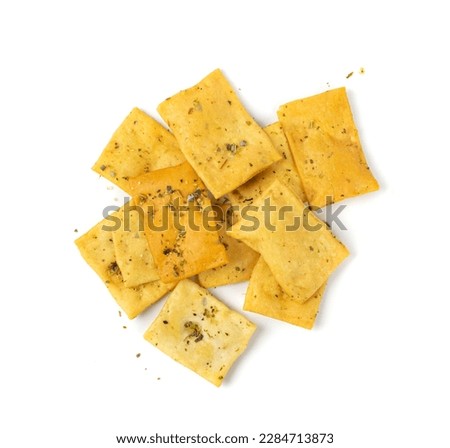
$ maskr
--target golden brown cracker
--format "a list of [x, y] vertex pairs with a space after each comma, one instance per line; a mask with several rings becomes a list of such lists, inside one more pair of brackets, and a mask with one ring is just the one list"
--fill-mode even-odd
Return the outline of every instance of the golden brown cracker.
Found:
[[229, 262], [222, 266], [210, 269], [206, 271], [199, 273], [198, 278], [200, 285], [206, 288], [210, 288], [230, 284], [241, 282], [250, 279], [252, 271], [260, 255], [244, 243], [227, 235], [225, 229], [224, 225], [220, 231], [220, 240], [226, 249]]
[[129, 179], [154, 170], [176, 165], [186, 161], [179, 148], [175, 138], [172, 134], [154, 119], [138, 108], [134, 108], [115, 132], [92, 169], [99, 174], [114, 183], [126, 192], [130, 193], [128, 184]]
[[102, 280], [114, 298], [130, 319], [132, 319], [161, 298], [169, 291], [175, 287], [176, 283], [169, 284], [158, 281], [147, 283], [134, 288], [126, 288], [123, 282], [122, 274], [116, 260], [113, 240], [112, 235], [112, 231], [106, 229], [114, 229], [118, 222], [105, 218], [83, 235], [76, 240], [75, 242], [81, 254], [86, 261]]
[[260, 172], [281, 158], [267, 135], [244, 108], [233, 89], [220, 70], [215, 70], [196, 85], [169, 98], [159, 105], [158, 111], [176, 136], [182, 152], [214, 196], [218, 198], [235, 189]]
[[312, 329], [314, 325], [321, 301], [323, 293], [326, 285], [322, 285], [317, 292], [304, 303], [294, 299], [281, 288], [264, 259], [261, 256], [253, 270], [246, 294], [244, 306], [244, 310], [257, 313], [295, 325], [308, 329]]
[[152, 255], [149, 248], [147, 239], [144, 230], [144, 222], [137, 210], [134, 209], [133, 204], [126, 204], [118, 213], [121, 222], [119, 228], [112, 233], [114, 245], [116, 261], [122, 274], [123, 282], [126, 287], [135, 287], [142, 284], [154, 281], [159, 280], [158, 272]]
[[160, 313], [145, 334], [145, 339], [176, 361], [187, 367], [215, 385], [220, 386], [229, 369], [246, 348], [256, 326], [242, 315], [230, 309], [205, 289], [190, 280], [182, 280], [170, 295]]
[[325, 224], [316, 217], [297, 197], [290, 189], [276, 180], [253, 205], [255, 209], [254, 214], [254, 220], [249, 224], [244, 218], [235, 223], [228, 232], [231, 236], [243, 241], [262, 255], [279, 284], [290, 295], [301, 302], [308, 300], [325, 282], [329, 276], [348, 255], [348, 251], [342, 243], [338, 241]]
[[310, 204], [316, 207], [322, 207], [329, 203], [377, 190], [379, 187], [368, 166], [362, 149], [357, 129], [352, 114], [345, 88], [342, 87], [313, 96], [288, 103], [279, 108], [278, 116], [288, 140], [301, 178], [306, 195]]
[[215, 214], [205, 186], [198, 175], [187, 162], [177, 166], [155, 171], [139, 177], [130, 181], [131, 189], [137, 203], [145, 211], [145, 215], [149, 218], [145, 226], [145, 230], [150, 249], [162, 281], [169, 282], [177, 281], [197, 274], [203, 271], [226, 264], [228, 260], [225, 248], [220, 242], [216, 222]]

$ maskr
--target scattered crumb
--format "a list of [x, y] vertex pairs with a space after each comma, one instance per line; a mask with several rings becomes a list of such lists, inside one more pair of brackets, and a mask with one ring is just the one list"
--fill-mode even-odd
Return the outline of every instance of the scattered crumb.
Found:
[[126, 329], [127, 329], [127, 325], [126, 327], [125, 325], [121, 328]]
[[140, 358], [141, 354], [142, 353], [137, 353], [136, 356], [136, 358]]
[[365, 70], [364, 67], [360, 67], [359, 72], [359, 74], [365, 74]]
[[113, 200], [116, 202], [120, 201], [119, 200], [116, 196]]
[[123, 317], [122, 316], [121, 310], [118, 310], [118, 313], [119, 317]]
[[161, 378], [159, 377], [157, 377], [158, 382]]
[[113, 190], [113, 186], [107, 186], [107, 190], [110, 190], [108, 191]]
[[346, 77], [346, 79], [348, 79], [355, 73], [353, 71], [349, 73], [348, 74]]
[[326, 83], [327, 87], [330, 87], [330, 83], [328, 82]]
[[78, 233], [78, 229], [74, 229], [74, 232], [77, 233]]

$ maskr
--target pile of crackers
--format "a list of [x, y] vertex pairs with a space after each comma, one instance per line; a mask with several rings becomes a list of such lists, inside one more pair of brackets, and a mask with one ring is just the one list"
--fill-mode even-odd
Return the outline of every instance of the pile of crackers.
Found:
[[249, 280], [244, 309], [309, 329], [313, 327], [328, 278], [348, 255], [348, 250], [313, 212], [331, 203], [376, 190], [378, 185], [366, 162], [345, 89], [339, 88], [285, 104], [278, 109], [279, 121], [262, 129], [250, 115], [221, 71], [215, 70], [197, 84], [163, 101], [157, 108], [169, 130], [138, 108], [133, 109], [116, 131], [92, 169], [128, 193], [130, 200], [75, 241], [81, 255], [99, 276], [124, 312], [132, 319], [170, 292], [161, 311], [144, 335], [154, 346], [219, 387], [230, 368], [247, 346], [256, 326], [244, 316], [228, 307], [211, 294], [207, 288]]

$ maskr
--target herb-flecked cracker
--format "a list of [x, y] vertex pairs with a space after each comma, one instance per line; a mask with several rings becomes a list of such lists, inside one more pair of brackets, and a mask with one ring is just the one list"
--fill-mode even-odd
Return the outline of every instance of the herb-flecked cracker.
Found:
[[145, 339], [176, 361], [187, 367], [215, 385], [220, 386], [229, 369], [246, 348], [250, 339], [256, 328], [254, 324], [238, 313], [230, 309], [216, 298], [207, 290], [189, 280], [183, 280], [178, 284], [165, 303], [160, 313], [144, 335]]
[[281, 287], [277, 282], [269, 267], [261, 256], [253, 270], [246, 294], [244, 306], [244, 310], [257, 313], [311, 330], [314, 325], [319, 308], [323, 293], [325, 289], [325, 284], [320, 287], [307, 301], [303, 303], [290, 297]]
[[270, 139], [245, 109], [231, 86], [220, 70], [215, 70], [198, 84], [171, 97], [158, 106], [158, 111], [176, 136], [182, 152], [214, 196], [218, 198], [235, 189], [276, 161], [282, 159]]
[[340, 242], [336, 238], [323, 222], [314, 215], [288, 187], [276, 180], [253, 205], [255, 206], [254, 219], [250, 224], [245, 218], [234, 224], [228, 232], [231, 236], [240, 239], [262, 255], [280, 286], [291, 296], [301, 302], [308, 300], [327, 280], [330, 275], [349, 254], [345, 246]]
[[197, 174], [188, 163], [184, 161], [181, 165], [151, 172], [130, 180], [130, 186], [136, 202], [144, 211], [148, 219], [145, 226], [145, 231], [151, 252], [162, 281], [169, 282], [177, 281], [197, 274], [205, 270], [226, 264], [228, 259], [225, 247], [220, 243], [216, 222], [215, 213], [212, 207], [205, 186]]
[[111, 230], [106, 230], [114, 227], [114, 223], [107, 218], [100, 222], [87, 232], [76, 240], [75, 242], [82, 256], [85, 260], [101, 279], [119, 305], [131, 320], [175, 287], [176, 283], [168, 284], [158, 280], [132, 288], [128, 288], [124, 285], [121, 272], [116, 259], [112, 234]]
[[220, 240], [226, 249], [229, 261], [228, 263], [222, 266], [210, 269], [203, 272], [199, 273], [198, 278], [199, 284], [206, 288], [209, 288], [241, 282], [250, 279], [252, 271], [260, 255], [244, 243], [227, 235], [225, 229], [225, 225], [219, 230]]
[[144, 220], [142, 216], [135, 208], [134, 204], [130, 203], [121, 208], [116, 214], [120, 219], [120, 227], [111, 233], [113, 238], [116, 260], [122, 275], [125, 287], [133, 287], [159, 279], [158, 271], [149, 248], [147, 239], [144, 230]]
[[154, 170], [176, 165], [185, 161], [174, 136], [158, 122], [138, 108], [134, 108], [115, 132], [92, 169], [121, 188], [126, 192], [130, 194], [128, 183], [129, 179]]
[[345, 88], [342, 87], [313, 96], [288, 103], [280, 107], [278, 111], [278, 116], [289, 142], [309, 203], [317, 207], [323, 207], [328, 203], [335, 202], [351, 197], [378, 190], [379, 186], [368, 166], [362, 149], [358, 133], [352, 114]]
[[242, 207], [253, 203], [271, 184], [275, 179], [279, 180], [290, 188], [304, 203], [307, 199], [303, 189], [302, 183], [289, 147], [289, 144], [279, 122], [277, 122], [263, 128], [271, 140], [274, 146], [282, 157], [280, 161], [276, 162], [266, 169], [227, 195], [233, 204], [238, 204]]

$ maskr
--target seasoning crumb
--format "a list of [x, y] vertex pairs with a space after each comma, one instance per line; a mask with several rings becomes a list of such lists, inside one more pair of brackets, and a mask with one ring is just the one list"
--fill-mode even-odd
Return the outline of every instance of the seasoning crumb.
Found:
[[119, 267], [116, 261], [115, 261], [111, 263], [110, 264], [108, 267], [108, 271], [110, 275], [121, 275], [121, 272]]
[[360, 67], [359, 72], [359, 74], [365, 74], [365, 68], [364, 67]]
[[355, 73], [353, 71], [349, 73], [348, 74], [346, 77], [346, 79], [348, 79]]
[[169, 323], [167, 322], [169, 321], [165, 320], [164, 319], [163, 324], [167, 325]]

